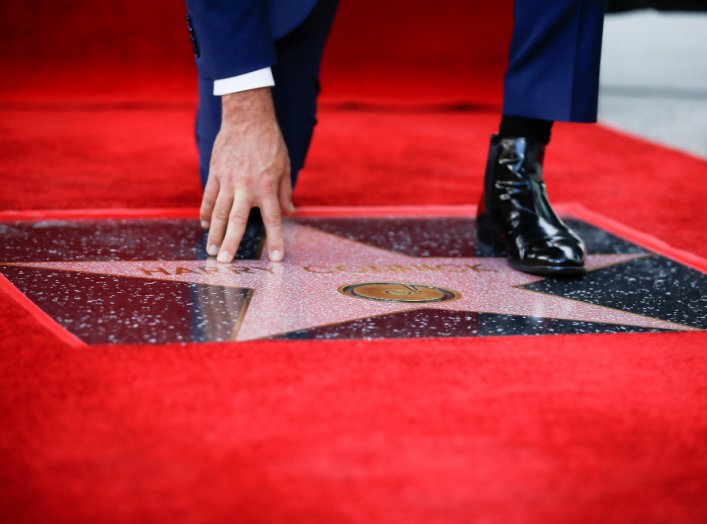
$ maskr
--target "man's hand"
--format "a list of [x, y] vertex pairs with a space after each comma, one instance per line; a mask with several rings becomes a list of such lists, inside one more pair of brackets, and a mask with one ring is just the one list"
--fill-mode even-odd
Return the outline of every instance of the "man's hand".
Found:
[[217, 255], [220, 262], [232, 262], [245, 230], [251, 207], [259, 207], [266, 230], [270, 260], [279, 261], [283, 259], [284, 247], [281, 209], [291, 213], [294, 209], [291, 199], [290, 160], [275, 114], [270, 88], [261, 88], [222, 96], [222, 123], [213, 148], [209, 174], [201, 206], [200, 215], [202, 226], [209, 229], [207, 251], [209, 255]]

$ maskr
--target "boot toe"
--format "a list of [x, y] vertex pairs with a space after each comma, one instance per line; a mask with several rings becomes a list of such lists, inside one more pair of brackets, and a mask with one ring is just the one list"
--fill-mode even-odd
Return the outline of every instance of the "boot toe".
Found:
[[569, 242], [563, 239], [546, 239], [534, 242], [523, 250], [518, 259], [513, 261], [512, 266], [523, 271], [544, 275], [558, 275], [562, 274], [571, 275], [583, 274], [585, 270], [585, 252], [584, 247], [581, 243]]
[[538, 265], [575, 267], [584, 265], [584, 251], [581, 246], [563, 242], [550, 241], [549, 243], [537, 244], [531, 247], [526, 257], [529, 263], [533, 263]]

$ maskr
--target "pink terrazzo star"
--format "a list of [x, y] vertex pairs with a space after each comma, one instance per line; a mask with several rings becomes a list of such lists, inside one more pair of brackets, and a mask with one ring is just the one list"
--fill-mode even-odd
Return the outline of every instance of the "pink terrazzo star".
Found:
[[[646, 316], [526, 289], [521, 286], [545, 279], [510, 269], [504, 258], [417, 258], [350, 240], [286, 220], [285, 231], [287, 257], [283, 263], [271, 263], [267, 259], [238, 261], [224, 266], [213, 260], [158, 261], [26, 262], [13, 265], [148, 279], [196, 283], [254, 290], [246, 311], [232, 337], [237, 340], [250, 340], [414, 309], [428, 308], [614, 324], [683, 331], [695, 329], [688, 326]], [[373, 301], [343, 295], [338, 290], [341, 286], [366, 282], [400, 282], [444, 288], [457, 292], [462, 296], [455, 301], [422, 303]], [[641, 254], [588, 256], [588, 272], [646, 256]]]

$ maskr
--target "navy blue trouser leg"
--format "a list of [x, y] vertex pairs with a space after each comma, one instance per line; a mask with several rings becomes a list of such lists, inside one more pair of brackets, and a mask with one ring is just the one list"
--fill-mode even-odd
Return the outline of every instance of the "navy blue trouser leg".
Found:
[[516, 0], [514, 4], [514, 27], [511, 45], [509, 65], [505, 76], [503, 114], [549, 120], [584, 122], [596, 122], [603, 23], [607, 0]]
[[[278, 61], [272, 68], [276, 84], [273, 90], [274, 103], [278, 121], [290, 156], [293, 188], [299, 172], [303, 167], [316, 122], [316, 104], [319, 91], [319, 70], [324, 47], [335, 15], [338, 2], [331, 0], [320, 0], [308, 18], [292, 32], [275, 42]], [[205, 185], [208, 175], [213, 145], [221, 124], [221, 98], [213, 95], [213, 81], [199, 78], [199, 105], [196, 121], [196, 134], [200, 165], [199, 166], [201, 182]]]

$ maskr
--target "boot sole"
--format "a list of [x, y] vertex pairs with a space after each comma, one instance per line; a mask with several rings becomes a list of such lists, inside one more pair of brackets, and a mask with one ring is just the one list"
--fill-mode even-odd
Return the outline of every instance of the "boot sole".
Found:
[[564, 277], [574, 277], [586, 275], [586, 266], [530, 266], [522, 264], [509, 258], [507, 260], [510, 267], [522, 272], [541, 276]]

